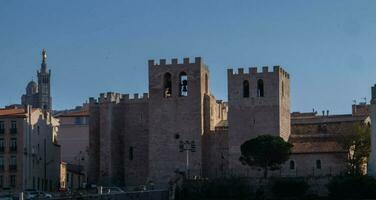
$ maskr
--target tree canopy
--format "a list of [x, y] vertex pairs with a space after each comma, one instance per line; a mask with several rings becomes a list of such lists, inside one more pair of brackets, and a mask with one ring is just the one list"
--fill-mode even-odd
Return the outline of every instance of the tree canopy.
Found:
[[289, 159], [293, 145], [289, 143], [284, 141], [281, 137], [277, 136], [266, 135], [262, 135], [250, 140], [244, 142], [241, 146], [241, 156], [239, 159], [242, 164], [250, 166], [259, 167], [264, 170], [264, 177], [266, 178], [268, 174], [268, 169], [274, 170], [278, 168], [278, 167]]
[[371, 143], [371, 132], [370, 127], [366, 124], [358, 123], [354, 125], [353, 129], [350, 134], [344, 134], [339, 137], [339, 142], [345, 150], [348, 150], [349, 154], [347, 158], [348, 174], [353, 175], [360, 175], [364, 174], [367, 161], [370, 153]]

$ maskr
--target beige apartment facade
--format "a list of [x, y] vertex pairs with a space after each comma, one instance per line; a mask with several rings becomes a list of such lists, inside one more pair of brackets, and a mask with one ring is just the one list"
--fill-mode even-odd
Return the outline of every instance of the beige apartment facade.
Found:
[[12, 108], [0, 109], [0, 181], [1, 189], [9, 189], [13, 191], [22, 191], [26, 189], [34, 189], [46, 191], [55, 191], [59, 186], [59, 179], [60, 147], [57, 143], [58, 122], [50, 114], [39, 109], [34, 109], [29, 106], [22, 108]]
[[[59, 121], [60, 126], [59, 127], [58, 141], [61, 146], [61, 161], [67, 166], [67, 177], [71, 174], [80, 174], [80, 179], [74, 184], [66, 183], [68, 188], [76, 188], [80, 185], [87, 182], [86, 177], [86, 170], [88, 166], [89, 157], [88, 159], [89, 133], [89, 113], [87, 104], [72, 110], [64, 111], [58, 113], [55, 116]], [[76, 170], [69, 170], [74, 168]]]

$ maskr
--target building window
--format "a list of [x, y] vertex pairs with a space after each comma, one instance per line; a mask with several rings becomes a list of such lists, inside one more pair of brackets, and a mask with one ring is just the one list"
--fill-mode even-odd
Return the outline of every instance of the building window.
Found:
[[321, 160], [316, 160], [316, 167], [317, 169], [321, 169]]
[[5, 132], [5, 128], [4, 121], [0, 121], [0, 134], [4, 134]]
[[173, 96], [172, 95], [172, 88], [171, 75], [170, 73], [166, 73], [164, 76], [164, 83], [163, 81], [164, 89], [164, 96], [165, 98]]
[[284, 97], [284, 82], [282, 81], [281, 86], [282, 90], [281, 88], [282, 97]]
[[3, 187], [3, 176], [0, 176], [0, 187]]
[[16, 170], [17, 168], [17, 157], [15, 156], [11, 156], [10, 165], [11, 166], [9, 166], [11, 170]]
[[17, 133], [17, 126], [16, 121], [11, 121], [11, 127], [10, 132], [13, 134]]
[[10, 183], [11, 187], [15, 187], [16, 185], [16, 176], [15, 175], [11, 175], [10, 178]]
[[3, 138], [1, 138], [0, 141], [0, 152], [4, 152], [5, 148], [5, 143]]
[[295, 163], [292, 159], [290, 162], [289, 168], [291, 169], [289, 170], [294, 170], [295, 168]]
[[81, 117], [75, 117], [75, 124], [78, 125], [82, 125], [83, 123], [83, 118]]
[[134, 156], [134, 149], [135, 148], [131, 147], [129, 149], [129, 160], [133, 160]]
[[11, 138], [10, 145], [10, 151], [17, 151], [17, 139], [15, 138]]
[[322, 124], [318, 126], [318, 129], [319, 133], [327, 133], [328, 132], [327, 125], [328, 124]]
[[4, 170], [4, 157], [2, 156], [0, 156], [0, 170]]
[[188, 96], [188, 77], [186, 73], [185, 72], [181, 72], [179, 76], [179, 96]]
[[249, 96], [249, 84], [248, 80], [244, 80], [243, 83], [243, 96], [244, 98], [248, 98]]
[[257, 82], [257, 96], [260, 97], [264, 97], [264, 83], [262, 79], [259, 79]]

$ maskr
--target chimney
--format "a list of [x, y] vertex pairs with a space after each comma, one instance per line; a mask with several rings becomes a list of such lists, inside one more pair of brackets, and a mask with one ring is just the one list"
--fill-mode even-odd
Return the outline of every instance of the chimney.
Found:
[[326, 111], [327, 115], [328, 117], [329, 115], [329, 110]]
[[325, 116], [325, 110], [322, 111], [322, 116]]

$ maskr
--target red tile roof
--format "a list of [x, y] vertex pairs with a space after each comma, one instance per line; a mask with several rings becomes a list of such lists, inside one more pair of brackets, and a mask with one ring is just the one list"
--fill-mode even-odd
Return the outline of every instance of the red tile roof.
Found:
[[[0, 108], [0, 117], [25, 117], [27, 116], [27, 112], [25, 112], [25, 109], [21, 108]], [[37, 108], [32, 108], [32, 112], [36, 111], [37, 110], [39, 109]]]
[[86, 109], [82, 110], [74, 111], [70, 111], [65, 113], [57, 114], [56, 116], [57, 118], [62, 117], [72, 117], [85, 116], [89, 116], [89, 111]]
[[301, 142], [293, 143], [294, 146], [292, 150], [292, 153], [297, 153], [295, 154], [304, 153], [346, 153], [347, 151], [343, 149], [343, 148], [338, 142], [334, 141], [328, 141], [312, 142], [306, 141], [308, 142]]
[[[9, 117], [13, 117], [26, 116], [26, 113], [24, 109], [22, 108], [11, 108], [9, 109], [0, 109], [0, 116]], [[33, 110], [35, 110], [34, 108]]]

